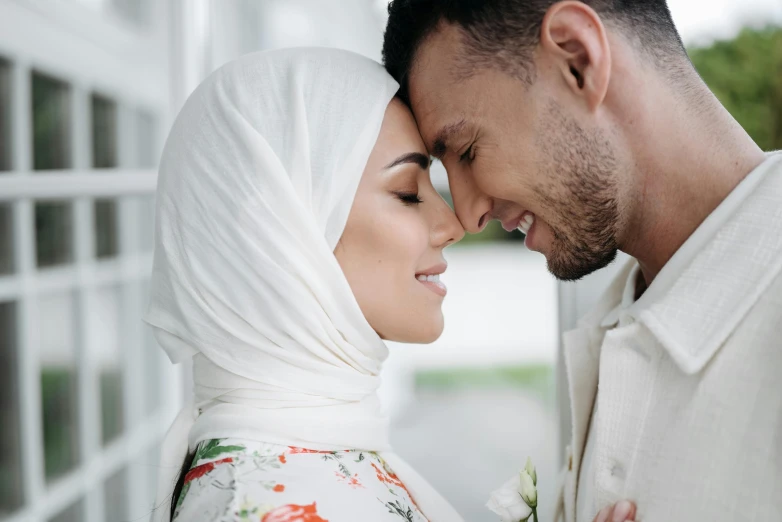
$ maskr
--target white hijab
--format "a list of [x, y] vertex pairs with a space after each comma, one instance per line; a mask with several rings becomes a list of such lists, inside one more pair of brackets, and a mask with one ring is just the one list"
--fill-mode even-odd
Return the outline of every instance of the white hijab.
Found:
[[151, 285], [151, 302], [145, 319], [153, 328], [158, 342], [175, 364], [192, 358], [195, 400], [178, 415], [164, 441], [154, 521], [169, 521], [169, 500], [187, 449], [207, 439], [233, 437], [325, 450], [360, 449], [380, 452], [406, 485], [422, 511], [432, 522], [454, 522], [462, 519], [440, 495], [389, 449], [388, 424], [376, 394], [387, 347], [366, 321], [332, 252], [344, 229], [364, 167], [378, 137], [386, 108], [399, 87], [379, 64], [350, 52], [326, 49], [291, 49], [250, 54], [221, 68], [204, 81], [190, 97], [173, 125], [161, 160], [158, 190], [155, 257]]

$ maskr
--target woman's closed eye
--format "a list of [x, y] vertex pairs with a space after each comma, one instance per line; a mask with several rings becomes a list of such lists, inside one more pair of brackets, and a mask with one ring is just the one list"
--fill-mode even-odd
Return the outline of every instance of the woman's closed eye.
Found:
[[395, 192], [396, 197], [405, 204], [409, 206], [410, 205], [415, 205], [419, 204], [423, 202], [419, 197], [418, 193], [414, 192]]

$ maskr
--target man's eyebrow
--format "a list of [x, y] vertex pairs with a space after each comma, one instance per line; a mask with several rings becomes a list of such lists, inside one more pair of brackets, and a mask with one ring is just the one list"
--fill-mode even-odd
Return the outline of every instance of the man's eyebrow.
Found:
[[447, 149], [448, 142], [453, 135], [461, 131], [467, 122], [463, 119], [455, 123], [449, 124], [440, 129], [435, 138], [431, 147], [431, 151], [433, 156], [439, 159], [444, 155]]
[[386, 169], [390, 169], [399, 165], [409, 163], [417, 164], [421, 169], [425, 170], [430, 167], [431, 161], [427, 155], [417, 152], [410, 152], [400, 156], [383, 168]]

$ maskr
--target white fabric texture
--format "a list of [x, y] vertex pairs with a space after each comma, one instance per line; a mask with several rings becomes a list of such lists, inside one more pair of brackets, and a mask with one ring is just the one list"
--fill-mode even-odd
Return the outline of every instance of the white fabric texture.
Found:
[[[703, 222], [676, 252], [639, 299], [635, 299], [638, 278], [642, 276], [640, 266], [636, 262], [627, 277], [620, 303], [612, 311], [608, 313], [601, 323], [601, 327], [610, 328], [615, 326], [624, 327], [639, 319], [642, 314], [664, 298], [696, 257], [734, 215], [743, 203], [763, 180], [767, 172], [767, 168], [758, 168], [751, 172], [738, 185]], [[594, 457], [596, 430], [589, 429], [580, 470], [577, 492], [577, 522], [591, 522], [597, 513], [595, 484], [596, 464]], [[592, 416], [592, 424], [597, 417], [598, 411], [596, 398]]]
[[[621, 310], [616, 328], [607, 329], [603, 319], [621, 303], [629, 276], [638, 269], [636, 260], [627, 264], [579, 327], [564, 335], [564, 356], [572, 409], [572, 434], [555, 519], [570, 522], [588, 520], [599, 509], [623, 499], [637, 501], [637, 520], [707, 520], [711, 522], [782, 520], [782, 395], [779, 383], [782, 364], [782, 154], [773, 154], [746, 178], [715, 215], [707, 219], [693, 237], [698, 248], [684, 250], [674, 266], [682, 266], [665, 279], [667, 288], [645, 306]], [[582, 458], [589, 437], [593, 438], [591, 484], [595, 502], [591, 512], [577, 512]], [[598, 415], [589, 423], [594, 402]]]
[[169, 520], [168, 500], [187, 449], [208, 438], [236, 437], [321, 450], [361, 449], [382, 452], [428, 518], [435, 522], [461, 520], [450, 505], [389, 449], [388, 421], [377, 398], [380, 370], [388, 348], [365, 320], [333, 253], [346, 223], [361, 175], [378, 136], [386, 109], [398, 86], [379, 64], [353, 53], [329, 49], [301, 48], [253, 53], [220, 68], [195, 89], [175, 121], [163, 153], [158, 184], [155, 251], [150, 304], [145, 320], [153, 327], [157, 341], [175, 363], [192, 358], [195, 401], [176, 418], [164, 442], [154, 521]]

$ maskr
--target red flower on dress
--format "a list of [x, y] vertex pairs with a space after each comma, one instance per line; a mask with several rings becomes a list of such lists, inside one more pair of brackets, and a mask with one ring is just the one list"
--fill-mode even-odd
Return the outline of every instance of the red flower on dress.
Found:
[[273, 491], [276, 492], [282, 492], [285, 490], [285, 486], [281, 484], [278, 484], [273, 487]]
[[199, 478], [203, 476], [213, 470], [217, 465], [225, 463], [232, 463], [234, 459], [229, 457], [216, 461], [210, 462], [191, 468], [189, 472], [185, 476], [184, 483], [186, 484], [191, 481]]
[[378, 480], [383, 483], [389, 486], [396, 486], [402, 488], [408, 495], [412, 500], [412, 496], [407, 489], [404, 484], [398, 478], [396, 474], [388, 472], [384, 469], [382, 470], [373, 463], [371, 463], [372, 467], [375, 469]]
[[327, 454], [333, 453], [330, 451], [313, 450], [309, 449], [289, 446], [290, 454]]
[[318, 515], [315, 501], [312, 504], [303, 506], [292, 504], [281, 506], [263, 516], [260, 522], [328, 522], [328, 520], [322, 518]]
[[286, 458], [284, 454], [282, 454], [278, 456], [278, 460], [279, 459], [281, 463], [285, 464], [286, 462]]
[[350, 477], [338, 472], [334, 472], [336, 477], [339, 482], [347, 484], [354, 489], [360, 488], [364, 488], [363, 484], [359, 481], [357, 473]]

